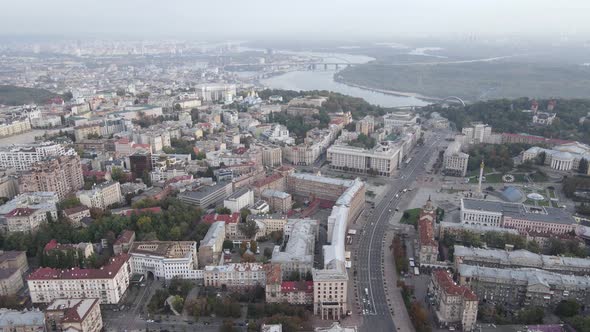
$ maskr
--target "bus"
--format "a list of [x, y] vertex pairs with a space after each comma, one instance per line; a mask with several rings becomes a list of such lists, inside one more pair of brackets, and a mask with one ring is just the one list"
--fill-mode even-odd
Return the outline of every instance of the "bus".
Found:
[[414, 274], [415, 276], [419, 276], [420, 272], [419, 273], [419, 269], [418, 267], [414, 267]]

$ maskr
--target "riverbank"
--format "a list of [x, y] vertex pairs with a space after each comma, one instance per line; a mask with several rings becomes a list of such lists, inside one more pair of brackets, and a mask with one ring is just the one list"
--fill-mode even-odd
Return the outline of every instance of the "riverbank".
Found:
[[376, 92], [388, 95], [404, 97], [410, 97], [418, 99], [425, 101], [434, 102], [439, 102], [443, 100], [442, 98], [424, 96], [424, 95], [418, 93], [406, 92], [391, 90], [375, 88], [349, 82], [340, 77], [339, 78], [336, 72], [334, 75], [334, 81], [348, 86], [369, 91]]

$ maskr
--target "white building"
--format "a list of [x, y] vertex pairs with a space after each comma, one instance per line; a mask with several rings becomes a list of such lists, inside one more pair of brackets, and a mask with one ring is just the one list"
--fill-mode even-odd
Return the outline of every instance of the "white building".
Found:
[[462, 132], [465, 136], [466, 144], [483, 144], [481, 143], [490, 144], [501, 144], [501, 135], [492, 133], [492, 127], [486, 124], [480, 123], [472, 123], [472, 127], [466, 127], [462, 129]]
[[370, 150], [356, 147], [341, 145], [334, 145], [327, 149], [327, 159], [331, 162], [330, 167], [338, 170], [385, 176], [393, 176], [398, 168], [402, 158], [403, 150], [399, 144], [388, 142], [382, 142], [374, 148]]
[[244, 208], [250, 206], [254, 204], [254, 195], [253, 191], [247, 188], [241, 188], [236, 191], [232, 193], [229, 197], [224, 200], [224, 207], [228, 208], [232, 213], [239, 212]]
[[223, 243], [225, 239], [225, 221], [215, 221], [210, 227], [207, 233], [204, 238], [200, 241], [198, 253], [198, 259], [201, 266], [211, 265], [217, 262], [222, 251], [223, 247]]
[[131, 258], [131, 265], [133, 273], [143, 274], [147, 276], [151, 274], [156, 280], [169, 280], [175, 277], [179, 277], [183, 279], [199, 279], [203, 276], [198, 268], [197, 247], [195, 241], [149, 241], [147, 242], [134, 242], [129, 251]]
[[10, 232], [33, 231], [37, 229], [41, 224], [47, 221], [47, 215], [50, 214], [53, 220], [57, 220], [57, 204], [60, 200], [55, 192], [32, 192], [20, 194], [0, 207], [0, 225], [3, 231]]
[[[544, 165], [549, 165], [552, 169], [563, 171], [578, 170], [580, 162], [583, 158], [590, 163], [590, 146], [577, 142], [573, 142], [556, 146], [551, 149], [547, 149], [539, 147], [532, 147], [524, 152], [523, 151], [522, 160], [523, 162], [534, 159], [542, 153], [545, 153]], [[590, 166], [588, 171], [590, 174]]]
[[30, 292], [31, 301], [34, 303], [49, 303], [56, 299], [98, 298], [101, 304], [118, 304], [129, 285], [130, 275], [132, 270], [129, 261], [130, 257], [126, 254], [120, 254], [110, 259], [108, 263], [99, 269], [85, 269], [75, 268], [67, 270], [48, 268], [39, 268], [31, 273], [27, 278], [28, 288]]
[[15, 169], [18, 171], [24, 171], [29, 170], [30, 166], [35, 163], [43, 160], [48, 157], [54, 156], [71, 155], [73, 156], [77, 154], [74, 149], [66, 149], [60, 144], [48, 142], [38, 144], [20, 145], [16, 145], [0, 149], [0, 168], [5, 169]]
[[235, 289], [240, 289], [258, 286], [264, 286], [266, 283], [266, 272], [263, 265], [260, 263], [229, 263], [231, 264], [216, 266], [206, 266], [203, 272], [205, 286]]
[[288, 275], [293, 272], [298, 272], [301, 276], [312, 271], [314, 259], [315, 242], [318, 232], [318, 221], [309, 219], [291, 219], [285, 224], [284, 237], [287, 243], [282, 252], [280, 246], [275, 246], [273, 252], [271, 262], [280, 265], [284, 275]]
[[121, 203], [122, 199], [121, 191], [119, 182], [106, 182], [101, 184], [95, 185], [93, 189], [87, 190], [78, 191], [76, 195], [82, 204], [90, 208], [97, 208], [104, 209], [114, 204]]
[[452, 142], [447, 148], [444, 153], [443, 162], [443, 170], [446, 174], [464, 177], [466, 175], [469, 157], [469, 155], [461, 151], [461, 144], [458, 142]]
[[261, 137], [273, 143], [285, 143], [283, 144], [291, 145], [295, 143], [295, 139], [291, 137], [289, 131], [286, 126], [279, 124], [274, 124], [269, 128], [261, 133]]
[[398, 112], [394, 112], [386, 114], [383, 117], [384, 125], [385, 129], [391, 132], [394, 129], [392, 128], [415, 124], [417, 123], [418, 116], [411, 112], [400, 111]]

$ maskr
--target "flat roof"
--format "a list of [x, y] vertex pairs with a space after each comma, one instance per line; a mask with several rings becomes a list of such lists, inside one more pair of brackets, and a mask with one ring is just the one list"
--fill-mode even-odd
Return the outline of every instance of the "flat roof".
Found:
[[144, 242], [134, 242], [129, 251], [130, 254], [141, 254], [166, 258], [183, 258], [191, 254], [191, 248], [196, 246], [196, 241], [146, 241]]

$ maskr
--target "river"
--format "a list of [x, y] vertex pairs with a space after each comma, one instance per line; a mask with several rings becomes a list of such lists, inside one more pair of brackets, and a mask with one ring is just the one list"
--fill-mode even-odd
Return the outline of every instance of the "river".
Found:
[[[289, 72], [262, 80], [261, 83], [266, 87], [280, 89], [300, 91], [315, 90], [327, 90], [365, 99], [369, 103], [385, 107], [426, 106], [428, 102], [412, 96], [405, 96], [383, 93], [355, 87], [334, 81], [334, 74], [337, 72], [333, 70], [323, 71], [319, 70], [317, 71], [293, 71]], [[366, 63], [375, 59], [367, 56], [335, 53], [301, 52], [281, 51], [281, 53], [301, 55], [307, 57], [321, 58], [323, 62], [340, 62], [344, 61], [356, 64]]]

